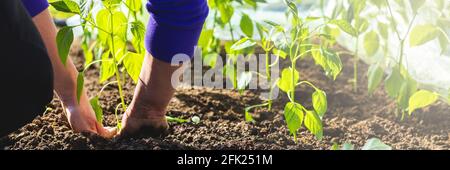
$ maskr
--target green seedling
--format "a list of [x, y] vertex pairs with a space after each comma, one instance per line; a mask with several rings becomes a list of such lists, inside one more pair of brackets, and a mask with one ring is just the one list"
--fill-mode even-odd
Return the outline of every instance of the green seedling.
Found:
[[[321, 140], [323, 136], [323, 130], [322, 119], [327, 110], [327, 100], [325, 92], [316, 87], [313, 83], [305, 80], [301, 81], [300, 73], [297, 69], [297, 62], [309, 55], [312, 55], [317, 64], [321, 66], [327, 73], [329, 75], [335, 79], [342, 69], [342, 64], [337, 54], [328, 49], [322, 44], [317, 45], [311, 43], [311, 39], [315, 37], [320, 37], [321, 33], [319, 31], [324, 27], [322, 25], [310, 31], [309, 26], [310, 18], [304, 19], [299, 16], [298, 9], [295, 3], [286, 0], [289, 15], [292, 19], [290, 23], [290, 30], [286, 30], [282, 27], [274, 23], [269, 23], [279, 32], [282, 37], [280, 42], [275, 42], [275, 47], [280, 50], [282, 50], [286, 53], [288, 57], [285, 57], [291, 62], [291, 66], [282, 70], [280, 79], [276, 83], [278, 87], [281, 90], [286, 93], [290, 101], [285, 105], [284, 114], [287, 125], [290, 133], [294, 136], [294, 139], [297, 143], [297, 131], [304, 125], [309, 131], [315, 135], [318, 140]], [[312, 95], [312, 104], [313, 108], [309, 109], [305, 107], [296, 100], [295, 92], [297, 87], [303, 85], [307, 85], [315, 91]]]

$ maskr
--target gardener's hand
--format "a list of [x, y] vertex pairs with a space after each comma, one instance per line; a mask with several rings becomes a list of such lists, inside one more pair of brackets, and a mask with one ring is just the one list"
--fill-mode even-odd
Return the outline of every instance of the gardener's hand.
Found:
[[115, 135], [116, 131], [115, 129], [105, 128], [100, 124], [96, 120], [95, 114], [90, 104], [85, 91], [81, 92], [83, 93], [79, 104], [76, 99], [77, 83], [76, 83], [78, 72], [70, 58], [67, 59], [65, 65], [61, 62], [56, 43], [57, 30], [48, 9], [46, 9], [34, 17], [33, 16], [33, 21], [40, 33], [52, 63], [54, 75], [54, 88], [58, 96], [61, 100], [64, 106], [64, 109], [69, 122], [72, 128], [76, 132], [90, 132], [98, 134], [103, 137], [110, 138]]
[[122, 138], [137, 136], [139, 135], [144, 136], [149, 136], [153, 137], [164, 136], [168, 134], [169, 125], [168, 125], [164, 112], [157, 112], [159, 113], [151, 112], [143, 112], [131, 111], [129, 109], [122, 118], [122, 127], [123, 127], [119, 133], [120, 133], [119, 137]]
[[87, 98], [83, 95], [81, 99], [79, 104], [76, 102], [63, 102], [65, 112], [69, 122], [72, 128], [75, 132], [87, 132], [94, 133], [106, 138], [112, 138], [117, 132], [116, 128], [105, 127], [101, 124], [97, 122], [94, 112]]
[[120, 132], [121, 137], [138, 135], [155, 136], [163, 136], [168, 133], [169, 126], [166, 120], [165, 114], [166, 112], [167, 106], [174, 94], [175, 90], [172, 86], [171, 79], [173, 72], [179, 68], [179, 66], [173, 66], [169, 63], [164, 62], [153, 58], [148, 52], [144, 60], [139, 81], [136, 87], [133, 99], [122, 119], [122, 128]]

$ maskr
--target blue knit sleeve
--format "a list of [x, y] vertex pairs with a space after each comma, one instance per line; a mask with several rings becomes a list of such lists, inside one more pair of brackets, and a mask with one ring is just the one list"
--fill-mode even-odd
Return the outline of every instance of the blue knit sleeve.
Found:
[[23, 4], [27, 10], [30, 16], [33, 17], [37, 15], [43, 11], [48, 8], [49, 4], [48, 4], [47, 0], [21, 0]]
[[148, 24], [145, 43], [147, 51], [154, 57], [165, 62], [170, 62], [174, 55], [180, 54], [184, 54], [192, 58], [193, 57], [194, 49], [197, 44], [203, 25], [208, 14], [209, 10], [206, 0], [149, 0], [146, 6], [150, 14], [150, 18]]

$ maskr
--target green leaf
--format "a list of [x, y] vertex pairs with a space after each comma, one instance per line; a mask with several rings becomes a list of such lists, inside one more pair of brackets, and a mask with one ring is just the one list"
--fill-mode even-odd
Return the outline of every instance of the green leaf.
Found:
[[258, 36], [259, 35], [261, 40], [262, 40], [266, 39], [265, 34], [267, 34], [269, 32], [268, 29], [261, 24], [257, 22], [256, 23], [256, 27], [258, 32]]
[[330, 51], [326, 49], [322, 48], [321, 52], [324, 57], [326, 66], [325, 67], [323, 66], [327, 74], [332, 76], [335, 81], [338, 75], [339, 75], [343, 68], [341, 59], [340, 58], [337, 54], [337, 53]]
[[403, 81], [404, 81], [403, 77], [401, 75], [400, 70], [398, 66], [394, 67], [391, 73], [388, 77], [385, 82], [385, 88], [388, 95], [393, 98], [397, 98], [398, 95]]
[[383, 7], [384, 5], [385, 7], [385, 0], [370, 0], [370, 2], [379, 8]]
[[437, 101], [439, 96], [435, 93], [425, 90], [420, 90], [413, 94], [409, 100], [409, 106], [408, 111], [409, 109], [409, 115], [410, 115], [417, 109], [423, 108], [428, 106], [436, 102]]
[[96, 118], [96, 119], [99, 124], [103, 124], [103, 111], [100, 105], [99, 99], [98, 96], [95, 97], [90, 100], [90, 103], [94, 111]]
[[131, 10], [135, 12], [139, 12], [141, 9], [142, 5], [142, 1], [140, 0], [126, 0], [125, 3], [129, 8]]
[[316, 45], [312, 47], [314, 48], [313, 49], [311, 53], [312, 53], [312, 56], [316, 64], [322, 66], [325, 71], [327, 67], [328, 69], [327, 63], [326, 65], [326, 60], [325, 56], [322, 55], [322, 50], [320, 46]]
[[340, 28], [336, 27], [326, 26], [324, 28], [325, 33], [329, 35], [334, 39], [335, 39], [340, 36], [341, 33]]
[[71, 0], [60, 0], [62, 1], [51, 2], [50, 5], [54, 7], [57, 10], [62, 12], [78, 14], [80, 13], [80, 8], [77, 3]]
[[[108, 22], [109, 24], [109, 29], [107, 30], [111, 30], [112, 27], [113, 29], [112, 33], [116, 36], [122, 37], [122, 38], [126, 36], [128, 24], [128, 21], [124, 13], [120, 11], [116, 11], [112, 13], [112, 16], [110, 13]], [[112, 23], [111, 21], [112, 18]], [[114, 25], [111, 25], [112, 24]]]
[[[277, 86], [283, 91], [285, 92], [289, 92], [293, 89], [294, 89], [293, 85], [295, 86], [296, 84], [299, 80], [299, 73], [297, 70], [290, 68], [285, 68], [282, 72], [280, 80], [277, 82]], [[293, 74], [292, 75], [292, 70], [295, 73]], [[291, 81], [293, 80], [294, 82]]]
[[102, 28], [98, 30], [98, 37], [101, 41], [102, 42], [106, 44], [107, 41], [110, 37], [109, 33], [111, 32], [109, 24], [109, 18], [110, 14], [108, 10], [107, 9], [103, 9], [99, 11], [96, 16], [96, 23], [97, 27]]
[[142, 63], [144, 59], [144, 54], [140, 54], [131, 52], [128, 52], [124, 57], [123, 62], [127, 72], [135, 83], [139, 82], [138, 81], [142, 66]]
[[289, 0], [285, 0], [285, 2], [289, 8], [289, 11], [296, 17], [298, 17], [298, 9], [295, 3], [294, 3]]
[[284, 32], [285, 30], [285, 28], [279, 24], [268, 20], [265, 20], [264, 22], [269, 25], [276, 29], [276, 31], [280, 32]]
[[282, 59], [286, 59], [287, 55], [287, 53], [283, 51], [276, 48], [273, 48], [272, 50], [273, 54], [282, 58]]
[[[114, 48], [111, 54], [116, 55], [120, 50], [120, 49], [125, 47], [125, 39], [127, 32], [128, 25], [128, 21], [124, 13], [120, 11], [116, 11], [110, 12], [106, 9], [101, 9], [98, 13], [96, 17], [96, 23], [99, 28], [99, 39], [104, 43], [109, 45], [110, 49], [112, 49], [113, 48], [112, 44], [114, 41]], [[114, 36], [112, 39], [111, 36], [111, 32]], [[121, 56], [126, 52], [123, 52], [123, 53]], [[124, 51], [126, 50], [121, 50]]]
[[246, 37], [244, 38], [243, 38], [235, 43], [230, 47], [232, 49], [230, 50], [237, 51], [242, 50], [247, 48], [252, 47], [257, 44], [256, 43], [256, 42], [251, 39], [247, 37]]
[[380, 45], [379, 42], [380, 40], [377, 33], [374, 31], [370, 31], [372, 32], [367, 33], [364, 38], [364, 47], [368, 56], [374, 56], [378, 50]]
[[340, 28], [345, 32], [355, 37], [359, 36], [358, 35], [358, 33], [355, 28], [353, 28], [351, 24], [345, 20], [333, 20], [329, 23], [336, 25]]
[[290, 133], [291, 134], [296, 138], [296, 135], [298, 128], [299, 130], [303, 122], [304, 117], [304, 113], [302, 110], [302, 106], [299, 104], [290, 102], [285, 105], [284, 114], [285, 119]]
[[203, 60], [204, 64], [206, 64], [212, 68], [215, 68], [216, 67], [216, 63], [219, 56], [220, 56], [219, 54], [214, 52], [214, 53], [207, 54], [203, 56]]
[[120, 3], [122, 0], [102, 0], [104, 6], [109, 8], [112, 7], [117, 7]]
[[350, 3], [348, 9], [347, 8], [347, 13], [345, 17], [346, 21], [350, 23], [354, 20], [355, 15], [354, 4], [352, 3]]
[[250, 113], [250, 110], [255, 106], [252, 106], [245, 108], [245, 121], [248, 122], [255, 122], [254, 118], [253, 117]]
[[389, 146], [385, 144], [379, 139], [375, 138], [371, 138], [371, 140], [370, 138], [362, 148], [362, 150], [392, 150], [392, 147]]
[[84, 74], [83, 72], [79, 72], [77, 78], [77, 102], [79, 103], [80, 101], [84, 86]]
[[383, 78], [384, 73], [382, 69], [378, 65], [373, 65], [369, 68], [368, 75], [368, 92], [370, 95], [373, 94], [374, 90], [378, 87], [381, 82]]
[[428, 24], [424, 24], [426, 25], [419, 25], [414, 27], [411, 32], [410, 37], [410, 45], [411, 47], [418, 46], [422, 45], [438, 37], [439, 33], [438, 29], [434, 25]]
[[200, 123], [200, 118], [198, 116], [194, 116], [190, 119], [192, 120], [180, 118], [176, 117], [166, 116], [166, 120], [169, 122], [180, 123], [187, 123], [191, 121], [194, 123], [192, 124], [196, 124]]
[[425, 2], [425, 0], [409, 0], [411, 4], [411, 6], [413, 10], [414, 13], [417, 13], [420, 8], [422, 7]]
[[227, 24], [225, 23], [229, 23], [234, 13], [234, 9], [231, 5], [230, 3], [217, 3], [219, 4], [215, 4], [217, 5], [219, 10], [220, 16], [222, 23]]
[[339, 150], [339, 145], [337, 143], [333, 143], [333, 144], [330, 149], [331, 150], [335, 150], [333, 151], [338, 150]]
[[145, 33], [146, 29], [144, 25], [141, 21], [136, 21], [131, 23], [131, 30], [133, 37], [133, 45], [137, 52], [139, 53], [143, 53], [144, 45], [144, 41]]
[[198, 46], [202, 48], [202, 50], [203, 54], [208, 51], [210, 47], [209, 47], [214, 38], [214, 30], [212, 29], [203, 29], [200, 36], [198, 43]]
[[109, 59], [110, 51], [106, 51], [102, 56], [101, 62], [100, 77], [100, 83], [102, 83], [109, 79], [110, 78], [115, 74], [115, 71], [116, 67], [114, 62], [110, 57]]
[[379, 32], [383, 39], [386, 39], [384, 40], [388, 39], [389, 33], [389, 29], [388, 25], [380, 22], [379, 24], [378, 22], [378, 28]]
[[243, 14], [243, 15], [240, 22], [240, 27], [242, 31], [246, 36], [251, 38], [252, 36], [253, 38], [254, 28], [253, 23], [249, 16], [247, 14]]
[[398, 101], [398, 103], [401, 109], [405, 110], [409, 108], [409, 102], [410, 98], [417, 90], [417, 82], [411, 78], [409, 77], [407, 77], [406, 81], [403, 82], [399, 92]]
[[225, 72], [225, 73], [232, 83], [233, 87], [236, 88], [237, 88], [237, 75], [236, 70], [233, 64], [226, 64], [224, 68]]
[[89, 47], [88, 43], [87, 42], [83, 42], [81, 46], [83, 51], [85, 60], [84, 65], [85, 66], [86, 66], [93, 61], [94, 57], [93, 51], [95, 46], [95, 44], [94, 44]]
[[366, 1], [356, 0], [351, 0], [350, 3], [354, 6], [354, 10], [355, 18], [360, 18], [361, 16], [360, 17], [361, 11], [363, 11], [365, 9], [367, 1], [366, 3]]
[[311, 133], [315, 135], [317, 140], [321, 140], [323, 137], [323, 129], [321, 120], [319, 116], [313, 111], [308, 111], [307, 110], [306, 115], [304, 122], [305, 126]]
[[65, 66], [66, 64], [66, 63], [70, 49], [74, 37], [73, 32], [71, 27], [64, 27], [58, 31], [56, 39], [59, 57], [60, 57], [61, 61]]
[[356, 20], [355, 24], [355, 28], [357, 28], [358, 34], [358, 35], [365, 32], [368, 28], [369, 24], [367, 20], [365, 19], [360, 19]]
[[[82, 25], [83, 24], [86, 24], [87, 21], [92, 21], [92, 17], [91, 12], [94, 6], [94, 3], [92, 1], [88, 0], [83, 0], [79, 1], [80, 14], [82, 22], [81, 20]], [[85, 32], [87, 31], [86, 29]]]
[[450, 40], [448, 36], [445, 31], [444, 31], [441, 29], [439, 29], [439, 41], [442, 52], [440, 53], [445, 53], [443, 52], [447, 51], [448, 47], [450, 43]]
[[317, 89], [316, 90], [312, 95], [312, 102], [314, 109], [320, 118], [322, 119], [327, 110], [327, 100], [326, 93], [324, 91]]

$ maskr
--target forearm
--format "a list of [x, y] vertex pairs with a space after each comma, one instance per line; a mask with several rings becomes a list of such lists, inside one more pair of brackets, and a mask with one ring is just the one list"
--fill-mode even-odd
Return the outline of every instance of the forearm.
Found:
[[73, 104], [76, 100], [76, 79], [78, 72], [71, 59], [69, 57], [67, 60], [66, 67], [61, 61], [58, 52], [56, 41], [57, 29], [53, 22], [48, 10], [45, 10], [33, 17], [33, 21], [39, 31], [45, 45], [50, 58], [51, 62], [53, 66], [54, 78], [54, 88], [56, 92], [62, 101], [67, 104]]

